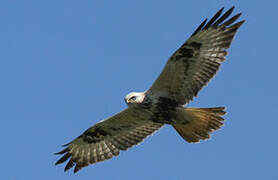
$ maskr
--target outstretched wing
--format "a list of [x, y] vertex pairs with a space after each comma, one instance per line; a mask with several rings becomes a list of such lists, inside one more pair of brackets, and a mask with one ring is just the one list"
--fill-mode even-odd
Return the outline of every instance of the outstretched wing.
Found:
[[227, 20], [226, 20], [235, 8], [233, 7], [221, 16], [223, 9], [219, 10], [210, 21], [206, 23], [207, 19], [200, 25], [186, 42], [171, 56], [163, 70], [157, 79], [147, 93], [152, 94], [158, 94], [174, 100], [180, 104], [186, 104], [195, 97], [201, 88], [206, 85], [209, 81], [216, 73], [219, 68], [220, 64], [224, 61], [227, 54], [226, 50], [230, 45], [235, 34], [238, 29], [245, 21], [241, 21], [234, 24], [235, 21], [240, 17], [241, 13], [238, 14]]
[[74, 172], [78, 171], [82, 168], [91, 164], [109, 159], [115, 156], [119, 155], [120, 150], [126, 150], [132, 146], [137, 144], [163, 126], [163, 124], [153, 122], [149, 120], [150, 115], [147, 113], [137, 112], [139, 111], [132, 108], [127, 108], [127, 109], [95, 125], [88, 129], [81, 135], [77, 138], [68, 144], [64, 145], [66, 148], [60, 152], [55, 153], [59, 155], [64, 155], [56, 163], [56, 165], [64, 162], [69, 159], [69, 160], [64, 170], [66, 171], [75, 165]]

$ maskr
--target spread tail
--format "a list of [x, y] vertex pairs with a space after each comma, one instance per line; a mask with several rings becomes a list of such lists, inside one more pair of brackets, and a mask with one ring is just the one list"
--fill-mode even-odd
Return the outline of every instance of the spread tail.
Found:
[[208, 139], [210, 136], [209, 132], [210, 133], [220, 128], [223, 124], [223, 120], [225, 120], [220, 116], [223, 116], [226, 112], [224, 111], [224, 107], [216, 107], [212, 108], [185, 108], [184, 111], [186, 118], [187, 123], [185, 124], [173, 124], [173, 126], [176, 130], [186, 141], [191, 143], [198, 142], [202, 139], [203, 140]]

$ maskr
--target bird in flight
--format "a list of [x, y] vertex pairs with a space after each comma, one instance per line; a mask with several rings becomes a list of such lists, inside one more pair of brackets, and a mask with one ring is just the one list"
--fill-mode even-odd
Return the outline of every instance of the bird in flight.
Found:
[[65, 145], [63, 150], [55, 154], [63, 156], [56, 163], [56, 165], [63, 163], [68, 160], [64, 170], [65, 172], [74, 166], [74, 173], [86, 166], [112, 158], [114, 156], [118, 156], [121, 150], [125, 150], [141, 142], [148, 136], [152, 134], [166, 124], [173, 126], [174, 128], [184, 140], [190, 143], [195, 143], [201, 140], [209, 139], [211, 132], [220, 128], [223, 124], [224, 107], [202, 108], [192, 108], [184, 107], [209, 81], [216, 73], [224, 60], [231, 43], [238, 29], [244, 22], [244, 20], [236, 22], [242, 13], [237, 14], [230, 18], [228, 18], [233, 12], [234, 6], [222, 15], [223, 8], [218, 11], [209, 21], [205, 19], [188, 39], [168, 60], [163, 70], [150, 89], [144, 92], [134, 92], [130, 93], [125, 97], [125, 101], [128, 106], [126, 109], [105, 120], [101, 121], [88, 129], [82, 134], [71, 142]]

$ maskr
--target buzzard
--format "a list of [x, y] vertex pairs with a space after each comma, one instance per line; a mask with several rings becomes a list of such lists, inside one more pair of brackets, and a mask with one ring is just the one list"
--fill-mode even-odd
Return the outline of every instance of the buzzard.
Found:
[[221, 116], [225, 114], [224, 107], [202, 108], [192, 108], [184, 107], [209, 81], [215, 75], [219, 68], [221, 63], [225, 60], [225, 56], [235, 34], [244, 21], [234, 22], [242, 15], [240, 13], [228, 19], [234, 9], [234, 6], [222, 15], [223, 8], [218, 11], [209, 21], [204, 20], [185, 43], [169, 58], [165, 67], [150, 89], [144, 92], [134, 92], [127, 95], [125, 99], [128, 108], [109, 118], [99, 122], [85, 131], [85, 132], [68, 144], [64, 145], [65, 149], [55, 154], [63, 155], [56, 163], [56, 165], [63, 163], [68, 160], [64, 170], [65, 172], [74, 166], [74, 173], [89, 165], [106, 160], [118, 155], [121, 150], [125, 150], [141, 142], [148, 136], [152, 134], [166, 124], [172, 125], [184, 140], [190, 143], [195, 143], [201, 140], [209, 139], [211, 132], [220, 128], [223, 124], [223, 119]]

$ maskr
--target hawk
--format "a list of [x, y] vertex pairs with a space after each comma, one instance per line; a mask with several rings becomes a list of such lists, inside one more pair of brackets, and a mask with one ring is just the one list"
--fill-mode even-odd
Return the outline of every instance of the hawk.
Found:
[[210, 133], [220, 128], [223, 124], [224, 107], [202, 108], [193, 108], [183, 107], [188, 104], [216, 73], [224, 60], [231, 43], [238, 29], [244, 22], [244, 20], [236, 22], [241, 13], [235, 15], [228, 19], [234, 9], [234, 6], [222, 15], [223, 8], [218, 11], [209, 21], [205, 19], [188, 39], [168, 60], [163, 70], [150, 89], [144, 92], [134, 92], [127, 95], [125, 99], [128, 108], [109, 118], [99, 122], [85, 131], [85, 132], [68, 144], [64, 145], [65, 149], [55, 154], [63, 155], [56, 163], [56, 165], [68, 161], [64, 169], [65, 172], [74, 166], [74, 173], [86, 166], [112, 158], [114, 156], [118, 156], [121, 150], [125, 150], [139, 143], [166, 124], [173, 126], [174, 128], [184, 140], [190, 143], [195, 143], [210, 138]]

